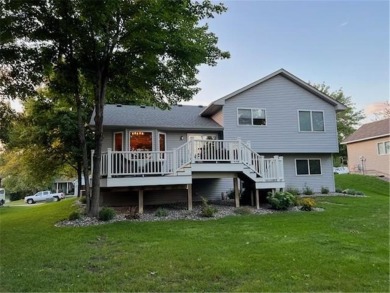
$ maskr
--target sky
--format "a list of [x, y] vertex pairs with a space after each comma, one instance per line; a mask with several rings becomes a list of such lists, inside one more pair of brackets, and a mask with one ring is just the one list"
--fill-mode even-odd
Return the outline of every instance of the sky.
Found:
[[304, 81], [314, 83], [326, 83], [332, 92], [341, 88], [346, 96], [350, 96], [357, 110], [372, 110], [389, 100], [389, 1], [331, 1], [262, 1], [258, 0], [246, 1], [222, 1], [229, 10], [208, 21], [210, 30], [217, 35], [219, 48], [231, 52], [231, 58], [219, 61], [216, 67], [200, 66], [198, 75], [200, 91], [189, 104], [206, 105], [279, 69], [283, 68]]

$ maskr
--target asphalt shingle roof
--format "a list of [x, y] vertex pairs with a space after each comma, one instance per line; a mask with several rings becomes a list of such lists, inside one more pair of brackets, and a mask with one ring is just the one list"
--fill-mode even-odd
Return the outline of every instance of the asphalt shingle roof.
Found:
[[[103, 125], [110, 127], [140, 127], [166, 129], [213, 130], [222, 130], [223, 127], [211, 119], [206, 117], [200, 117], [200, 112], [204, 110], [205, 107], [184, 105], [180, 106], [172, 106], [170, 110], [163, 110], [156, 107], [144, 106], [114, 105], [105, 105], [104, 110], [104, 119]], [[91, 118], [90, 124], [94, 126], [94, 113]]]
[[385, 136], [390, 135], [390, 118], [382, 120], [381, 120], [369, 123], [363, 125], [357, 130], [343, 141], [343, 144], [346, 144], [358, 141], [368, 140], [374, 138], [382, 137]]

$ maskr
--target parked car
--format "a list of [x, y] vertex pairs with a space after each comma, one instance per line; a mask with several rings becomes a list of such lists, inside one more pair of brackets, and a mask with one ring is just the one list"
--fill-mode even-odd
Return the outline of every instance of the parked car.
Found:
[[35, 194], [31, 196], [26, 196], [24, 199], [25, 202], [29, 204], [32, 204], [36, 202], [51, 200], [56, 201], [60, 201], [60, 200], [65, 198], [64, 195], [64, 193], [51, 193], [51, 191], [40, 191]]
[[349, 171], [348, 167], [334, 167], [333, 170], [334, 174], [348, 174], [349, 172]]

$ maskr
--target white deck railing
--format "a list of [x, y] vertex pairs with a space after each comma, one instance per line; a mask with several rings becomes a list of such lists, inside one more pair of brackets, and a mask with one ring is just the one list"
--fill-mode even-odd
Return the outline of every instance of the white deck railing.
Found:
[[109, 149], [102, 154], [101, 169], [101, 175], [110, 178], [114, 176], [134, 176], [157, 175], [164, 175], [168, 174], [177, 175], [185, 166], [189, 166], [194, 163], [242, 163], [256, 173], [260, 181], [284, 181], [283, 166], [283, 157], [275, 156], [272, 158], [265, 158], [254, 151], [246, 144], [239, 140], [191, 140], [178, 148], [171, 151], [113, 151]]

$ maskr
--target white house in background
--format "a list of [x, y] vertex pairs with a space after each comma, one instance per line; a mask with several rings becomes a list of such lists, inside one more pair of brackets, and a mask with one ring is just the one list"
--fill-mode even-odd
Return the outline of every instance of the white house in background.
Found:
[[270, 190], [277, 190], [289, 187], [302, 189], [306, 186], [317, 192], [323, 187], [328, 187], [331, 192], [335, 190], [332, 154], [338, 152], [336, 120], [336, 111], [343, 111], [346, 107], [285, 70], [281, 69], [273, 73], [213, 102], [208, 107], [175, 105], [169, 111], [145, 106], [105, 105], [104, 110], [104, 134], [101, 170], [101, 184], [102, 204], [113, 205], [138, 205], [141, 213], [145, 204], [158, 204], [176, 201], [188, 201], [188, 209], [192, 209], [192, 201], [204, 196], [210, 199], [220, 199], [222, 194], [233, 188], [237, 207], [239, 203], [239, 188], [244, 185], [251, 195], [251, 203], [259, 206], [259, 196]]

